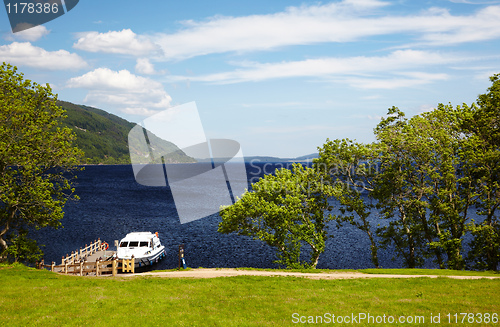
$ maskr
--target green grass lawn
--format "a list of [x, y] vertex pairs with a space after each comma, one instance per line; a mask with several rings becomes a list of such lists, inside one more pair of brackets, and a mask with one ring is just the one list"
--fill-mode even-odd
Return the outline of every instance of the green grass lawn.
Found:
[[[460, 280], [446, 278], [378, 279], [318, 280], [293, 277], [261, 277], [247, 276], [207, 279], [190, 279], [147, 277], [123, 278], [66, 276], [16, 265], [12, 266], [0, 265], [0, 326], [83, 326], [87, 325], [98, 326], [288, 326], [305, 325], [294, 321], [307, 321], [309, 316], [331, 319], [331, 315], [357, 317], [361, 314], [384, 317], [421, 316], [425, 319], [423, 323], [406, 325], [429, 326], [431, 313], [435, 318], [440, 313], [441, 326], [454, 325], [468, 326], [467, 317], [463, 324], [448, 324], [447, 314], [457, 314], [458, 321], [462, 319], [459, 313], [486, 314], [500, 314], [500, 279]], [[354, 326], [373, 325], [365, 320], [350, 325]], [[473, 325], [496, 326], [500, 324], [490, 322]]]
[[459, 270], [437, 269], [360, 269], [359, 272], [370, 274], [382, 274], [417, 275], [423, 275], [454, 276], [469, 276], [500, 277], [500, 272], [490, 271], [471, 271]]
[[[437, 269], [360, 269], [356, 270], [352, 269], [341, 269], [337, 270], [323, 269], [272, 269], [250, 268], [237, 268], [237, 270], [245, 270], [268, 271], [302, 272], [305, 273], [324, 273], [347, 272], [359, 272], [369, 274], [385, 274], [408, 275], [420, 275], [424, 276], [427, 275], [450, 276], [473, 276], [496, 277], [500, 277], [500, 272], [496, 271], [473, 271], [459, 270]], [[175, 271], [175, 269], [170, 270], [171, 271]]]

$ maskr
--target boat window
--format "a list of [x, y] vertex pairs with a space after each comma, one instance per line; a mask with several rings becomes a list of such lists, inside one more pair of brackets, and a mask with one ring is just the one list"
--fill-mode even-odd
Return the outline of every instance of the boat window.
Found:
[[137, 247], [139, 242], [137, 241], [132, 241], [129, 243], [129, 247]]
[[149, 246], [149, 242], [140, 242], [140, 245], [138, 246], [143, 247], [148, 247]]
[[121, 242], [120, 245], [120, 247], [127, 247], [128, 243], [129, 242]]

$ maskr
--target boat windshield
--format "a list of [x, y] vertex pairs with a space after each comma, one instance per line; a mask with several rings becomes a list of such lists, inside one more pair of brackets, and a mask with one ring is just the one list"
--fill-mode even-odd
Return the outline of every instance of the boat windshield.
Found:
[[121, 242], [120, 245], [120, 247], [127, 247], [128, 243], [129, 242]]
[[139, 242], [137, 241], [133, 241], [129, 242], [129, 247], [137, 247]]
[[149, 247], [149, 242], [140, 242], [140, 245], [138, 246], [143, 247]]

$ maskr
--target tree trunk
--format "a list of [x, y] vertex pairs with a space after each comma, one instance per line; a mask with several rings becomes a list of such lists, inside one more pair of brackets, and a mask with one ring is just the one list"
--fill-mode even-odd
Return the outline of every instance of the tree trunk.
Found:
[[4, 237], [0, 237], [0, 253], [4, 251], [2, 250], [6, 250], [8, 247], [6, 241], [2, 238]]
[[313, 249], [314, 252], [313, 253], [311, 260], [312, 264], [311, 268], [316, 269], [316, 267], [318, 263], [320, 254], [318, 250]]
[[[6, 250], [8, 247], [7, 243], [6, 242], [3, 238], [3, 237], [7, 232], [9, 229], [9, 221], [7, 221], [5, 227], [0, 233], [0, 250]], [[1, 252], [3, 251], [0, 251]]]
[[[429, 243], [432, 243], [434, 240], [429, 229], [429, 224], [426, 218], [425, 213], [426, 212], [420, 212], [419, 215], [420, 215], [420, 219], [422, 223], [424, 229], [424, 233], [426, 238]], [[437, 262], [441, 270], [445, 268], [442, 258], [440, 249], [436, 247], [435, 249], [434, 247], [434, 253], [436, 257]]]
[[409, 256], [408, 268], [414, 268], [416, 267], [415, 256], [415, 249], [413, 245], [413, 242], [411, 242]]
[[377, 253], [378, 249], [374, 239], [372, 235], [369, 231], [367, 231], [371, 244], [370, 249], [371, 247], [371, 256], [372, 261], [376, 268], [379, 268], [378, 254]]

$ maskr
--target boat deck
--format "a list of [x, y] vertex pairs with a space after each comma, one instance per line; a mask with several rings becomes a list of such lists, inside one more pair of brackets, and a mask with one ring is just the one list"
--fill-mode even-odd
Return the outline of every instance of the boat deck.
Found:
[[111, 257], [116, 253], [116, 251], [108, 250], [105, 251], [101, 250], [102, 251], [98, 251], [87, 257], [86, 256], [86, 261], [89, 262], [96, 262], [98, 258], [99, 259], [102, 260], [106, 260]]

